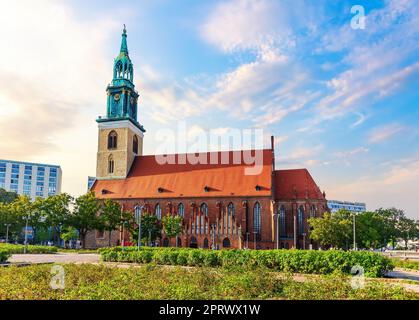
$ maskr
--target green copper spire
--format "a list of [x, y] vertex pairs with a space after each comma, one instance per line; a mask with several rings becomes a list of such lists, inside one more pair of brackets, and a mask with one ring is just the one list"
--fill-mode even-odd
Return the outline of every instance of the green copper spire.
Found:
[[120, 50], [119, 54], [114, 61], [113, 78], [107, 89], [107, 110], [106, 117], [101, 117], [96, 121], [100, 123], [103, 122], [129, 120], [142, 131], [145, 132], [144, 127], [137, 121], [137, 107], [139, 95], [135, 88], [133, 80], [134, 67], [128, 54], [127, 37], [127, 32], [125, 24], [124, 26]]
[[124, 25], [124, 29], [123, 29], [121, 45], [120, 52], [122, 53], [126, 53], [128, 56], [128, 52], [127, 37], [127, 32], [125, 24]]

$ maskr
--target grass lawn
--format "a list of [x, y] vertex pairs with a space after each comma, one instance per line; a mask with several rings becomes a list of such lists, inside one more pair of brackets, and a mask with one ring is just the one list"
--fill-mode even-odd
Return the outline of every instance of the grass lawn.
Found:
[[377, 279], [367, 281], [364, 289], [352, 289], [349, 277], [341, 275], [311, 276], [302, 282], [294, 280], [291, 276], [280, 275], [263, 269], [253, 270], [198, 267], [187, 268], [175, 266], [171, 267], [156, 266], [152, 264], [138, 267], [119, 268], [103, 265], [69, 265], [63, 265], [65, 272], [65, 290], [54, 290], [50, 289], [51, 273], [51, 265], [39, 265], [20, 268], [16, 267], [0, 268], [0, 300], [9, 299], [114, 299], [118, 300], [133, 299], [286, 299], [418, 299], [417, 295], [406, 291], [401, 287], [388, 284]]
[[417, 260], [407, 260], [397, 259], [393, 259], [393, 261], [396, 267], [411, 270], [418, 270], [419, 272], [419, 261]]

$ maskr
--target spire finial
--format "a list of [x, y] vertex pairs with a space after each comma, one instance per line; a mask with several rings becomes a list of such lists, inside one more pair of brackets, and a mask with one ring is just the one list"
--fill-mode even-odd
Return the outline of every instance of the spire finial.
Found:
[[121, 47], [120, 51], [121, 53], [123, 52], [127, 54], [128, 54], [127, 37], [127, 33], [126, 26], [124, 23], [124, 26], [122, 36]]

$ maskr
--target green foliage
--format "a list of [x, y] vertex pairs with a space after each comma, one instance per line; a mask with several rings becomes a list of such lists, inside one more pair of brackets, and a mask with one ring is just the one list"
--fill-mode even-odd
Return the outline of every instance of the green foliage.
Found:
[[0, 300], [28, 299], [33, 300], [43, 299], [56, 300], [190, 300], [198, 299], [209, 300], [293, 299], [418, 299], [417, 294], [404, 291], [401, 287], [374, 280], [368, 281], [364, 289], [352, 289], [348, 277], [340, 275], [308, 277], [303, 281], [296, 281], [290, 277], [284, 277], [264, 269], [235, 271], [227, 269], [201, 268], [188, 269], [179, 267], [163, 267], [152, 265], [143, 266], [136, 268], [117, 268], [100, 265], [77, 265], [67, 264], [63, 266], [65, 270], [65, 288], [61, 290], [54, 290], [50, 288], [51, 274], [51, 265], [39, 265], [20, 268], [14, 267], [0, 268]]
[[254, 269], [265, 268], [276, 271], [312, 274], [331, 274], [337, 272], [350, 274], [351, 268], [355, 266], [363, 267], [366, 275], [370, 277], [380, 277], [393, 268], [391, 260], [379, 254], [367, 251], [349, 252], [337, 250], [320, 251], [300, 250], [232, 250], [217, 251], [200, 249], [179, 248], [157, 248], [143, 247], [139, 250], [135, 248], [122, 248], [107, 248], [99, 250], [103, 261], [138, 262], [151, 262], [164, 265], [205, 266], [229, 268]]
[[67, 241], [73, 240], [78, 238], [78, 233], [76, 229], [72, 227], [65, 227], [62, 231], [60, 237], [62, 240]]
[[[356, 237], [357, 248], [376, 249], [386, 247], [389, 242], [394, 246], [397, 239], [401, 239], [405, 241], [406, 248], [408, 240], [413, 240], [418, 237], [419, 230], [419, 226], [418, 222], [406, 217], [403, 211], [393, 208], [387, 209], [379, 209], [373, 212], [367, 212], [357, 213], [355, 217]], [[310, 233], [310, 237], [324, 247], [333, 247], [347, 250], [352, 247], [353, 239], [353, 214], [346, 210], [341, 210], [335, 213], [324, 213], [323, 218], [311, 218], [307, 220], [312, 228]]]
[[163, 229], [165, 233], [168, 238], [173, 238], [179, 235], [182, 231], [182, 221], [183, 221], [182, 217], [178, 215], [174, 216], [170, 215], [167, 215], [162, 218]]
[[[28, 245], [27, 248], [27, 253], [32, 254], [52, 254], [57, 252], [58, 248], [51, 246], [46, 246]], [[0, 244], [0, 251], [4, 251], [9, 253], [10, 254], [22, 254], [24, 251], [24, 245], [4, 244]]]
[[74, 211], [69, 215], [68, 220], [68, 225], [77, 229], [80, 235], [83, 249], [85, 248], [85, 239], [87, 232], [93, 230], [97, 229], [101, 230], [103, 227], [102, 220], [98, 217], [98, 213], [100, 208], [100, 203], [95, 197], [94, 192], [90, 192], [86, 194], [79, 197], [75, 200], [75, 204]]
[[[162, 226], [161, 221], [159, 221], [156, 215], [148, 213], [143, 213], [141, 220], [141, 234], [142, 242], [145, 243], [147, 242], [150, 243], [161, 237]], [[132, 239], [136, 242], [138, 241], [138, 227], [133, 227], [134, 223], [130, 224], [131, 228], [130, 230]]]
[[0, 247], [0, 263], [3, 263], [7, 261], [7, 260], [11, 255], [11, 253], [7, 250]]
[[6, 191], [5, 189], [1, 188], [0, 189], [0, 203], [2, 203], [7, 204], [12, 202], [16, 199], [18, 198], [18, 194], [16, 192]]
[[407, 269], [415, 270], [419, 270], [419, 261], [409, 260], [393, 259], [395, 260], [393, 260], [396, 267]]

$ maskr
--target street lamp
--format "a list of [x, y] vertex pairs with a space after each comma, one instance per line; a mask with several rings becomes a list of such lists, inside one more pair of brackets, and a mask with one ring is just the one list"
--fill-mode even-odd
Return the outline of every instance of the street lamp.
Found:
[[143, 206], [136, 206], [135, 209], [135, 218], [136, 222], [139, 227], [138, 240], [138, 250], [140, 249], [141, 245], [141, 219]]
[[11, 224], [4, 224], [6, 227], [6, 243], [8, 243], [9, 227], [10, 229]]
[[277, 225], [276, 240], [277, 240], [276, 243], [276, 248], [279, 249], [279, 236], [280, 238], [279, 231], [279, 226], [280, 228], [279, 222], [280, 218], [280, 214], [277, 213], [276, 215], [277, 217]]
[[24, 254], [26, 254], [27, 250], [28, 233], [28, 225], [29, 215], [27, 215], [26, 218], [25, 230], [24, 247]]
[[356, 225], [355, 212], [353, 212], [353, 247], [354, 251], [357, 251], [356, 242]]

